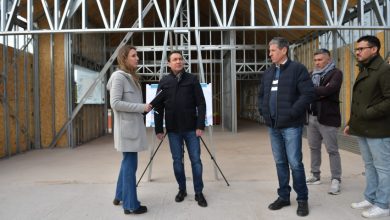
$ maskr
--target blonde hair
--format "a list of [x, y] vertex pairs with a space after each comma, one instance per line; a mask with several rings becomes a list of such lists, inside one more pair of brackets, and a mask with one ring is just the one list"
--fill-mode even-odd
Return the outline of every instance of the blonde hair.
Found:
[[120, 69], [125, 72], [131, 75], [135, 82], [139, 85], [139, 77], [137, 73], [136, 75], [136, 69], [132, 69], [128, 66], [127, 61], [128, 56], [130, 51], [132, 50], [136, 50], [136, 48], [134, 46], [130, 45], [123, 45], [125, 46], [121, 47], [118, 53], [117, 57], [117, 61]]

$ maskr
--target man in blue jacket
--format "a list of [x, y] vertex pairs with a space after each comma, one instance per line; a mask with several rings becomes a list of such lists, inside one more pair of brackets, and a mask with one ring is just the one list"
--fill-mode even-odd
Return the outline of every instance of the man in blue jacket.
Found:
[[168, 56], [168, 65], [171, 69], [171, 73], [160, 80], [158, 88], [158, 92], [162, 90], [162, 96], [161, 101], [155, 106], [155, 110], [159, 114], [154, 114], [155, 118], [155, 133], [160, 140], [164, 139], [163, 120], [165, 113], [165, 124], [166, 128], [173, 160], [173, 165], [175, 177], [179, 185], [179, 191], [175, 198], [175, 202], [182, 202], [187, 195], [186, 188], [186, 179], [183, 161], [183, 142], [185, 141], [191, 162], [193, 178], [193, 182], [195, 193], [195, 199], [200, 207], [206, 207], [207, 203], [202, 192], [203, 188], [202, 171], [202, 165], [200, 157], [200, 142], [199, 138], [203, 133], [205, 125], [205, 119], [206, 107], [204, 95], [199, 82], [196, 76], [184, 71], [184, 64], [182, 54], [178, 51], [173, 51]]
[[313, 85], [306, 67], [299, 63], [293, 61], [288, 58], [288, 53], [289, 43], [286, 39], [279, 37], [274, 37], [269, 44], [269, 55], [272, 61], [273, 65], [265, 71], [260, 85], [259, 94], [259, 110], [269, 128], [269, 132], [273, 154], [276, 165], [279, 184], [278, 195], [277, 199], [267, 207], [271, 210], [277, 210], [290, 205], [290, 194], [291, 188], [289, 184], [290, 176], [290, 172], [289, 168], [291, 168], [293, 181], [293, 187], [297, 195], [298, 206], [297, 211], [297, 216], [306, 216], [309, 214], [308, 201], [308, 189], [306, 184], [306, 180], [304, 166], [302, 162], [302, 129], [306, 116], [306, 110], [309, 104], [314, 98], [315, 94]]

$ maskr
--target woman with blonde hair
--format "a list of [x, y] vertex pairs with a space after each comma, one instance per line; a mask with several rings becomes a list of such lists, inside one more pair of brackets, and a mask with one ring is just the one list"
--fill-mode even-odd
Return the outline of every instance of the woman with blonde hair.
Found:
[[137, 197], [136, 184], [136, 173], [138, 161], [138, 152], [146, 150], [148, 146], [146, 135], [146, 130], [142, 113], [149, 112], [152, 108], [151, 104], [143, 103], [143, 97], [138, 75], [136, 73], [139, 58], [135, 47], [128, 45], [124, 45], [119, 51], [117, 58], [119, 68], [111, 76], [106, 87], [110, 92], [110, 104], [114, 114], [114, 144], [117, 151], [122, 152], [123, 157], [117, 183], [116, 192], [113, 204], [118, 205], [122, 202], [123, 209], [125, 214], [141, 214], [147, 212], [147, 207], [140, 204]]

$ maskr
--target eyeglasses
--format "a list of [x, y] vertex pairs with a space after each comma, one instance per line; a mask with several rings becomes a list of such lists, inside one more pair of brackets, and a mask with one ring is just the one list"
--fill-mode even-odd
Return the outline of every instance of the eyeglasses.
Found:
[[353, 49], [356, 51], [354, 52], [361, 52], [365, 49], [370, 48], [372, 48], [372, 46], [368, 46], [366, 47], [361, 47]]

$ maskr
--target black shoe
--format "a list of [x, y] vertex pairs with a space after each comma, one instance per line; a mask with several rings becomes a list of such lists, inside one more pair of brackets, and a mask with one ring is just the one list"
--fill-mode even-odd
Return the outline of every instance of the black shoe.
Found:
[[125, 208], [124, 213], [125, 214], [142, 214], [146, 212], [147, 212], [147, 208], [146, 206], [142, 206], [142, 204], [139, 208], [133, 211], [127, 210]]
[[203, 194], [202, 193], [199, 193], [195, 194], [195, 199], [198, 203], [199, 206], [203, 207], [207, 207], [207, 203], [206, 199], [205, 199]]
[[300, 216], [307, 216], [309, 214], [308, 201], [298, 201], [297, 215]]
[[177, 202], [182, 202], [187, 195], [186, 190], [179, 190], [178, 194], [176, 195], [175, 200]]
[[286, 200], [283, 200], [279, 198], [276, 200], [267, 207], [271, 210], [278, 210], [285, 206], [289, 206], [290, 205], [290, 201]]
[[113, 202], [114, 206], [115, 204], [116, 206], [120, 204], [120, 200], [116, 199], [114, 199]]

